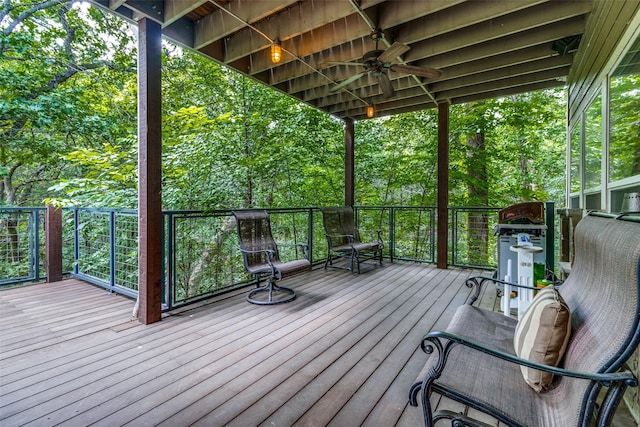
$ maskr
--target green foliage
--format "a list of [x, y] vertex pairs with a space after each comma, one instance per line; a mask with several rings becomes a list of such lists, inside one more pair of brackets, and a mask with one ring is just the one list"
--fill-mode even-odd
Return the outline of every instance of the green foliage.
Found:
[[561, 89], [550, 89], [502, 98], [487, 100], [480, 103], [451, 106], [451, 163], [450, 174], [452, 182], [451, 204], [461, 206], [468, 205], [466, 190], [471, 183], [466, 172], [476, 159], [466, 146], [466, 139], [475, 133], [484, 133], [485, 151], [483, 159], [487, 167], [488, 206], [504, 206], [519, 202], [535, 200], [541, 201], [554, 200], [560, 204], [564, 203], [565, 147], [565, 91]]
[[610, 144], [611, 163], [610, 168], [610, 180], [614, 181], [634, 176], [640, 174], [640, 120], [638, 116], [640, 109], [640, 73], [611, 77], [611, 83]]
[[115, 93], [126, 95], [121, 89], [127, 80], [136, 82], [133, 63], [135, 57], [129, 27], [121, 21], [78, 3], [73, 5], [67, 1], [53, 1], [44, 9], [40, 3], [7, 1], [2, 4], [0, 26], [0, 100], [0, 167], [4, 172], [5, 184], [0, 189], [0, 204], [41, 204], [47, 183], [74, 173], [60, 156], [79, 147], [91, 147], [110, 142], [123, 135], [132, 127], [131, 98], [121, 99], [111, 96]]
[[[41, 10], [32, 5], [11, 1], [3, 3], [0, 46], [0, 78], [5, 83], [0, 88], [0, 174], [18, 189], [11, 194], [9, 186], [1, 187], [5, 204], [40, 204], [44, 199], [64, 205], [129, 208], [137, 207], [137, 150], [135, 40], [128, 26], [98, 9], [61, 1]], [[167, 43], [163, 44], [163, 208], [173, 210], [255, 207], [293, 207], [343, 204], [344, 197], [344, 131], [342, 122], [199, 56]], [[526, 200], [564, 200], [564, 90], [549, 90], [451, 107], [450, 198], [452, 205], [485, 204], [500, 206]], [[435, 205], [436, 201], [437, 163], [437, 111], [427, 110], [356, 123], [356, 205]], [[468, 142], [481, 134], [485, 145], [471, 149]], [[486, 198], [474, 199], [469, 189]]]

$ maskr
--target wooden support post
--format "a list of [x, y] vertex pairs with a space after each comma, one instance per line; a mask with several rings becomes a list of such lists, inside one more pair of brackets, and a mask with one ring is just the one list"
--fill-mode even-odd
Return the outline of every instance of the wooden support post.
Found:
[[62, 210], [48, 204], [46, 212], [45, 227], [45, 268], [46, 280], [48, 283], [62, 281]]
[[138, 280], [139, 304], [138, 319], [146, 325], [160, 320], [162, 311], [162, 240], [163, 230], [162, 221], [161, 176], [162, 132], [161, 123], [162, 118], [161, 109], [161, 28], [159, 24], [147, 18], [139, 20], [138, 85], [139, 89], [138, 98], [139, 180], [138, 202], [139, 274]]
[[345, 206], [353, 206], [355, 202], [355, 172], [354, 147], [355, 131], [353, 119], [347, 118], [345, 120]]
[[437, 259], [436, 263], [438, 268], [446, 269], [448, 264], [448, 247], [449, 225], [448, 221], [449, 185], [449, 103], [445, 101], [438, 104], [438, 180], [437, 215]]

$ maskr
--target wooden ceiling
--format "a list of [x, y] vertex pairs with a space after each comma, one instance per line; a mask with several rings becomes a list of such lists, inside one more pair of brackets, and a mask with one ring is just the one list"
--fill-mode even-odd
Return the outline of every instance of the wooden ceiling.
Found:
[[[455, 104], [564, 85], [573, 61], [579, 40], [585, 29], [586, 19], [593, 6], [592, 0], [385, 0], [91, 0], [125, 18], [136, 21], [143, 17], [154, 19], [162, 25], [164, 37], [249, 76], [308, 104], [340, 118], [366, 119], [366, 105], [374, 105], [378, 116], [436, 107], [438, 102], [445, 101]], [[388, 49], [396, 41], [411, 48], [391, 61], [397, 64], [436, 68], [442, 72], [438, 78], [431, 78], [386, 71], [396, 94], [388, 99], [383, 96], [377, 78], [370, 73], [335, 91], [337, 84], [365, 70], [357, 66], [327, 64], [331, 62], [359, 62], [368, 51]], [[271, 44], [280, 43], [283, 51], [281, 61], [275, 65], [270, 58]], [[384, 36], [376, 42], [371, 35], [380, 29]]]

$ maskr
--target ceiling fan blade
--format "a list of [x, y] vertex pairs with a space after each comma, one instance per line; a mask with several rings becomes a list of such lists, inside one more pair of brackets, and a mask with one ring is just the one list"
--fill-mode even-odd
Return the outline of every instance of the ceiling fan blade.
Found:
[[356, 62], [352, 62], [332, 61], [327, 61], [329, 62], [324, 62], [319, 64], [320, 68], [325, 68], [329, 66], [340, 65], [355, 66], [359, 66], [361, 67], [365, 65], [364, 63]]
[[379, 61], [386, 63], [393, 62], [396, 58], [400, 56], [409, 50], [411, 48], [405, 44], [399, 42], [395, 42], [381, 54], [378, 58]]
[[353, 82], [367, 73], [366, 70], [365, 72], [359, 73], [343, 81], [335, 86], [329, 90], [331, 92], [335, 92], [343, 88]]
[[395, 72], [397, 72], [416, 75], [417, 76], [429, 78], [438, 78], [442, 75], [441, 71], [433, 68], [427, 67], [423, 67], [410, 65], [398, 64], [393, 64], [389, 69]]
[[395, 92], [395, 91], [387, 75], [385, 74], [379, 74], [378, 79], [379, 85], [383, 94], [384, 98], [389, 98], [394, 96]]

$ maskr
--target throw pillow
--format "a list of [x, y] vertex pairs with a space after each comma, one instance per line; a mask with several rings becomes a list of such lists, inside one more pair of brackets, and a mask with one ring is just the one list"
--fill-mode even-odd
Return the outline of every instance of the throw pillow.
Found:
[[[557, 366], [564, 354], [571, 332], [571, 315], [567, 305], [555, 287], [550, 286], [538, 292], [531, 304], [522, 314], [516, 326], [514, 337], [514, 344], [516, 355], [521, 358], [546, 365]], [[527, 367], [521, 366], [522, 375], [529, 386], [537, 392], [541, 392], [548, 387], [553, 378], [553, 374]]]

